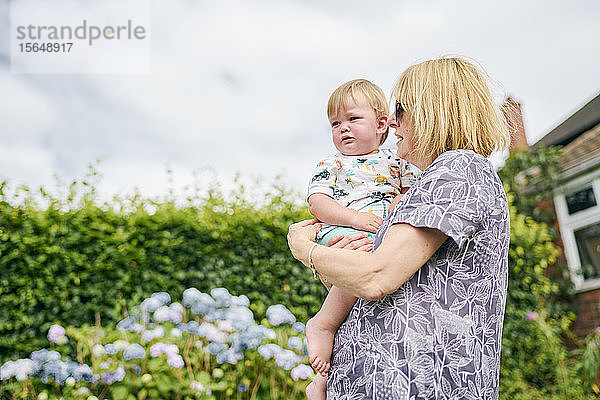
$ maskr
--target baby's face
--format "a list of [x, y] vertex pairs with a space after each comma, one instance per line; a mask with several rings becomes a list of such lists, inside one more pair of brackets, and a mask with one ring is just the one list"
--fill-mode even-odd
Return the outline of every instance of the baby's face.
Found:
[[348, 98], [346, 110], [340, 109], [335, 114], [330, 117], [330, 123], [332, 131], [333, 142], [337, 150], [344, 155], [362, 155], [371, 154], [377, 152], [381, 135], [387, 129], [385, 118], [378, 120], [374, 111], [366, 100]]

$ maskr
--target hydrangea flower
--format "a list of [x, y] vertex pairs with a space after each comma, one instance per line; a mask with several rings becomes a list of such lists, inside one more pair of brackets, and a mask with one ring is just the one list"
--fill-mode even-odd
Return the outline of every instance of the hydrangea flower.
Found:
[[99, 344], [95, 344], [92, 349], [92, 353], [95, 358], [98, 358], [105, 354], [106, 354], [106, 352], [103, 346]]
[[267, 360], [273, 357], [281, 351], [283, 350], [281, 347], [276, 344], [268, 343], [270, 344], [266, 344], [259, 346], [257, 350], [262, 357]]
[[228, 346], [222, 343], [212, 342], [206, 347], [206, 350], [211, 354], [216, 355], [228, 349]]
[[126, 360], [137, 359], [145, 358], [146, 352], [144, 348], [140, 345], [136, 343], [130, 345], [124, 350], [123, 355], [123, 356]]
[[199, 299], [202, 293], [198, 289], [194, 288], [187, 288], [183, 293], [183, 295], [182, 302], [185, 307], [191, 307], [193, 303]]
[[293, 329], [297, 332], [303, 334], [305, 334], [306, 329], [305, 324], [304, 324], [301, 322], [295, 322], [292, 326]]
[[122, 381], [124, 379], [125, 375], [125, 371], [122, 366], [119, 366], [116, 370], [108, 372], [103, 373], [100, 377], [103, 383], [110, 385], [116, 382]]
[[180, 329], [176, 328], [172, 328], [169, 333], [171, 335], [169, 336], [177, 337], [181, 337], [182, 335], [182, 331]]
[[155, 321], [159, 323], [161, 323], [169, 320], [169, 307], [167, 306], [161, 306], [154, 312], [153, 316]]
[[113, 355], [117, 353], [119, 351], [116, 345], [112, 343], [104, 346], [104, 351], [108, 354]]
[[231, 301], [233, 297], [226, 288], [213, 288], [210, 293], [212, 297], [216, 300], [217, 305], [221, 307], [226, 307], [231, 305]]
[[184, 362], [183, 358], [179, 355], [177, 354], [173, 354], [175, 355], [168, 355], [167, 362], [169, 365], [175, 368], [181, 368], [184, 366]]
[[144, 329], [143, 325], [139, 324], [136, 319], [135, 317], [130, 316], [117, 323], [117, 329], [121, 330], [122, 331], [130, 331], [135, 333], [139, 333], [140, 332]]
[[282, 304], [276, 304], [278, 305], [273, 305], [268, 308], [266, 314], [268, 320], [271, 325], [276, 326], [285, 323], [289, 324], [293, 324], [296, 320], [295, 316]]
[[142, 337], [144, 341], [149, 342], [157, 338], [165, 336], [165, 332], [163, 326], [159, 326], [152, 330], [148, 330], [143, 332]]
[[288, 339], [288, 346], [293, 349], [295, 349], [302, 350], [304, 346], [303, 341], [300, 337], [294, 336], [293, 336]]
[[314, 372], [312, 368], [308, 365], [304, 364], [299, 364], [291, 370], [291, 375], [292, 379], [296, 381], [300, 379], [301, 380], [303, 380], [311, 378], [314, 376]]
[[275, 354], [276, 365], [286, 370], [289, 370], [293, 368], [299, 360], [303, 359], [296, 355], [293, 351], [284, 349]]
[[0, 367], [0, 380], [6, 380], [12, 378], [13, 376], [19, 381], [25, 380], [30, 376], [34, 374], [35, 367], [34, 362], [30, 359], [21, 359], [14, 361], [9, 361]]
[[47, 335], [47, 338], [52, 342], [58, 342], [65, 334], [65, 329], [61, 326], [55, 324], [51, 326]]
[[235, 364], [240, 360], [243, 359], [243, 353], [234, 351], [233, 349], [228, 349], [217, 354], [216, 361], [220, 364], [226, 363]]
[[206, 315], [211, 313], [215, 311], [217, 307], [217, 303], [215, 301], [212, 297], [205, 293], [200, 293], [195, 300], [191, 307], [192, 312], [197, 315]]

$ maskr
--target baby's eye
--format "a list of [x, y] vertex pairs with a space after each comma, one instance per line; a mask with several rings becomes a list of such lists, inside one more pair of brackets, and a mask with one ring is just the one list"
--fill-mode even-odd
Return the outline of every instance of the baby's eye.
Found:
[[332, 127], [336, 127], [339, 126], [340, 122], [336, 121], [332, 122], [331, 125]]
[[352, 116], [354, 117], [350, 117], [349, 120], [352, 121], [360, 119], [358, 118], [360, 117]]

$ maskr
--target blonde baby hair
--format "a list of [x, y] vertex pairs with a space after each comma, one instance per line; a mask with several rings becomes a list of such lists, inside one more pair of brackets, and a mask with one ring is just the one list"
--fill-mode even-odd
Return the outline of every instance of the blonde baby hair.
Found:
[[445, 57], [415, 64], [402, 73], [392, 92], [392, 96], [412, 117], [416, 144], [415, 155], [422, 160], [435, 158], [445, 151], [460, 149], [471, 150], [486, 157], [494, 151], [503, 149], [511, 142], [507, 123], [501, 110], [494, 102], [483, 71], [471, 62], [459, 57]]
[[[356, 79], [343, 84], [333, 91], [329, 99], [327, 107], [327, 114], [329, 119], [341, 109], [346, 111], [348, 99], [351, 98], [356, 102], [362, 101], [361, 95], [366, 99], [370, 107], [374, 110], [377, 120], [383, 116], [387, 117], [389, 112], [388, 103], [384, 94], [380, 87], [365, 79]], [[388, 136], [389, 128], [380, 136], [380, 144], [383, 144]]]

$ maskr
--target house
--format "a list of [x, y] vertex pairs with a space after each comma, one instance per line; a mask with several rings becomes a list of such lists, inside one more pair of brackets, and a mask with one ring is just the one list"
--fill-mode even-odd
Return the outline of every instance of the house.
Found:
[[570, 275], [576, 291], [578, 318], [575, 325], [576, 332], [582, 337], [600, 325], [600, 94], [599, 94], [533, 145], [534, 148], [542, 144], [547, 147], [557, 145], [563, 146], [563, 156], [561, 161], [562, 171], [559, 177], [559, 185], [553, 193], [554, 204]]

